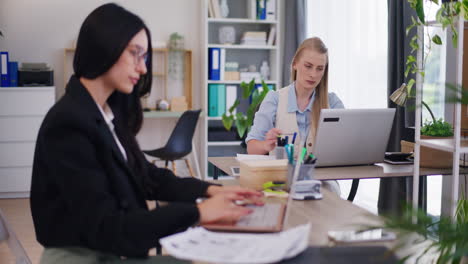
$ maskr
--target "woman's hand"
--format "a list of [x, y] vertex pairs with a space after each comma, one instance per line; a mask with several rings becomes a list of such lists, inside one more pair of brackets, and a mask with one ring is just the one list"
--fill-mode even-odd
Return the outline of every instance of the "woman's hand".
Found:
[[259, 205], [263, 205], [262, 196], [263, 198], [263, 193], [252, 189], [238, 186], [224, 186], [210, 185], [207, 190], [207, 196], [212, 197], [221, 194], [225, 194], [227, 195], [232, 194], [236, 196], [236, 202], [240, 202]]
[[236, 205], [235, 202], [237, 200], [242, 199], [242, 196], [237, 194], [233, 192], [229, 192], [225, 193], [220, 193], [206, 200], [201, 203], [197, 204], [200, 216], [200, 224], [206, 224], [216, 222], [218, 223], [233, 224], [243, 216], [249, 214], [252, 210], [245, 207]]
[[276, 128], [272, 128], [266, 133], [264, 142], [264, 146], [265, 150], [267, 153], [273, 150], [276, 146], [277, 139], [280, 134], [281, 136], [282, 131], [280, 129]]

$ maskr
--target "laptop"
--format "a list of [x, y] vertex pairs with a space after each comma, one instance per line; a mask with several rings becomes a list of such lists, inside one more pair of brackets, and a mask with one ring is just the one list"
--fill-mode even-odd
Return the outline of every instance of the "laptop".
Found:
[[315, 142], [312, 151], [317, 158], [316, 167], [342, 166], [351, 165], [368, 165], [384, 161], [385, 152], [392, 126], [395, 113], [395, 109], [391, 108], [387, 109], [322, 109], [318, 125]]
[[279, 203], [266, 203], [262, 206], [252, 205], [247, 205], [245, 206], [254, 209], [252, 213], [243, 217], [235, 223], [222, 223], [202, 224], [203, 227], [209, 230], [217, 231], [240, 232], [266, 233], [279, 232], [282, 230], [283, 225], [283, 221], [285, 217], [286, 211], [286, 204], [277, 202]]

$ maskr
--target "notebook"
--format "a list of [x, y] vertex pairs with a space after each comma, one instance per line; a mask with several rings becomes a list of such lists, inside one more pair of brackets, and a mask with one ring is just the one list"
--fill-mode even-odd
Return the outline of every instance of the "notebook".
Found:
[[317, 129], [315, 143], [312, 149], [313, 153], [317, 158], [316, 167], [338, 166], [351, 165], [367, 165], [384, 161], [385, 152], [392, 126], [395, 113], [395, 109], [389, 109], [322, 109]]

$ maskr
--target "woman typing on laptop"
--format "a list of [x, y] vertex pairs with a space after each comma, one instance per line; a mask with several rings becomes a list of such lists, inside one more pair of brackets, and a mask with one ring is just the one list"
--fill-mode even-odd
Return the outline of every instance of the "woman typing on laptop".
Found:
[[[125, 263], [144, 263], [128, 257], [146, 257], [149, 249], [157, 245], [159, 238], [181, 231], [199, 222], [203, 224], [218, 221], [234, 221], [249, 213], [250, 209], [236, 205], [234, 201], [248, 199], [257, 202], [262, 193], [239, 187], [221, 187], [192, 178], [179, 178], [167, 169], [158, 168], [145, 160], [136, 140], [136, 135], [142, 125], [142, 110], [139, 97], [150, 91], [152, 78], [152, 52], [150, 31], [139, 17], [115, 4], [105, 4], [94, 10], [84, 21], [79, 34], [73, 65], [75, 74], [69, 79], [65, 95], [50, 109], [41, 126], [36, 143], [31, 189], [31, 209], [38, 241], [45, 247], [41, 263], [121, 263], [125, 257]], [[148, 210], [146, 200], [162, 200], [170, 203], [154, 210]], [[194, 203], [198, 197], [207, 197], [202, 203]]]
[[[320, 38], [316, 37], [304, 40], [297, 50], [292, 60], [291, 67], [291, 76], [292, 84], [277, 91], [272, 91], [267, 94], [255, 116], [254, 123], [251, 130], [248, 134], [246, 139], [247, 145], [247, 150], [249, 154], [266, 154], [271, 151], [273, 151], [276, 146], [278, 136], [285, 135], [291, 135], [298, 133], [294, 143], [297, 157], [297, 151], [301, 149], [300, 143], [304, 143], [308, 153], [312, 152], [312, 147], [314, 143], [318, 121], [321, 109], [328, 108], [344, 108], [343, 104], [336, 94], [332, 93], [328, 93], [328, 51], [325, 45]], [[335, 181], [326, 181], [324, 186], [339, 194], [340, 193], [339, 184]]]

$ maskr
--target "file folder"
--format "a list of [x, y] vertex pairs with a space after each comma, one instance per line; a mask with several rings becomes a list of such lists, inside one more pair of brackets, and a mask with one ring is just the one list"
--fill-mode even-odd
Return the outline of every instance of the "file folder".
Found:
[[[228, 111], [231, 106], [234, 105], [235, 102], [237, 98], [237, 86], [235, 85], [227, 85], [226, 88], [226, 111]], [[236, 109], [234, 109], [233, 114], [236, 114]]]
[[209, 48], [208, 57], [209, 55], [208, 62], [208, 79], [211, 80], [220, 80], [220, 48]]
[[217, 89], [217, 101], [218, 99], [217, 108], [217, 116], [222, 116], [226, 111], [226, 88], [224, 84], [218, 84]]
[[257, 0], [257, 20], [265, 20], [266, 18], [266, 1], [268, 0]]
[[9, 86], [12, 87], [17, 87], [18, 85], [18, 62], [14, 61], [8, 63], [9, 78], [10, 84]]
[[276, 0], [267, 0], [266, 3], [266, 20], [273, 21], [276, 19]]
[[212, 117], [216, 117], [218, 114], [218, 98], [217, 100], [218, 94], [217, 84], [209, 84], [208, 87], [208, 105], [209, 107], [208, 112], [208, 116]]
[[224, 49], [220, 49], [220, 80], [225, 80], [225, 70], [226, 54], [226, 49], [222, 48]]
[[0, 77], [0, 86], [3, 87], [9, 87], [10, 85], [9, 77], [8, 64], [9, 59], [8, 58], [8, 52], [6, 52], [2, 51], [1, 53], [0, 51], [0, 70], [1, 68]]

